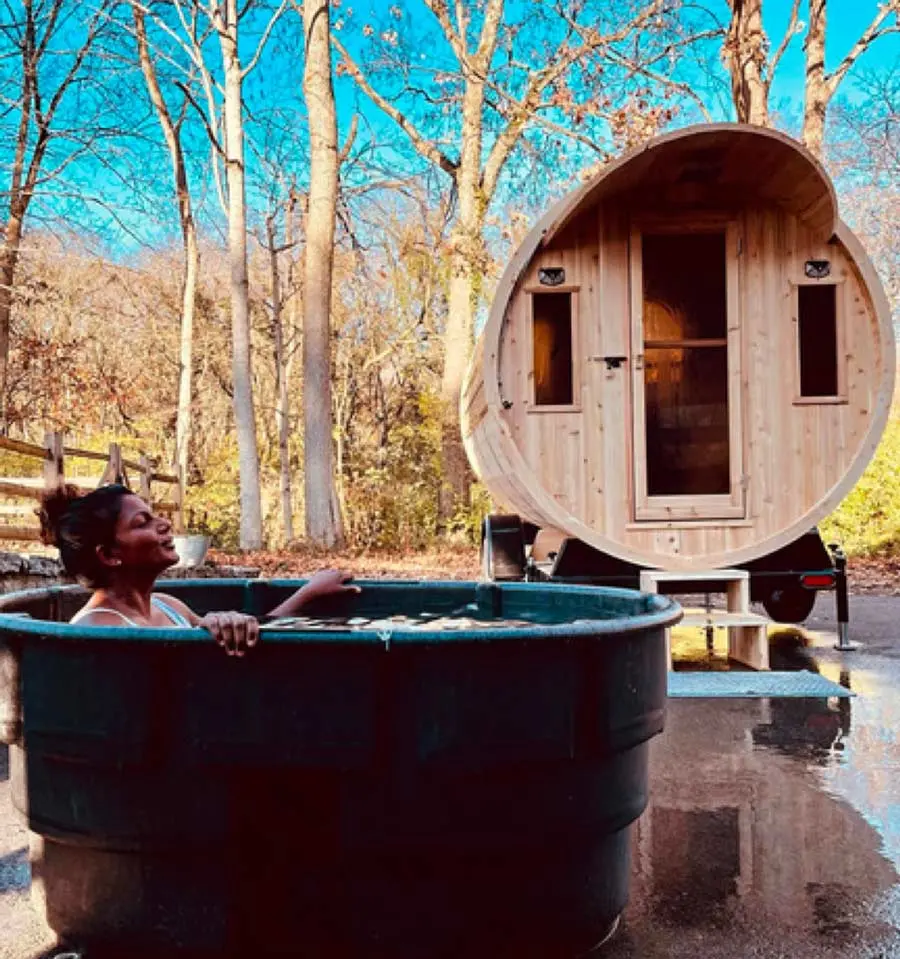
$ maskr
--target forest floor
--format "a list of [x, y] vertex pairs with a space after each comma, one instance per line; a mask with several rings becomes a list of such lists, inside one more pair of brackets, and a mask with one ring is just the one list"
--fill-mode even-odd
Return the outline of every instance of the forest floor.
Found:
[[439, 546], [416, 551], [322, 550], [301, 547], [289, 550], [233, 553], [219, 550], [210, 550], [209, 559], [220, 565], [250, 566], [259, 569], [262, 575], [269, 577], [302, 577], [321, 569], [330, 568], [342, 569], [360, 579], [435, 579], [468, 580], [478, 579], [480, 570], [479, 553], [475, 545]]
[[[235, 553], [218, 550], [210, 550], [210, 558], [217, 564], [257, 567], [263, 575], [269, 577], [302, 577], [323, 568], [341, 568], [361, 579], [376, 578], [475, 580], [480, 576], [479, 552], [476, 546], [442, 546], [416, 551], [328, 551], [305, 548], [294, 550]], [[900, 555], [852, 556], [849, 561], [850, 587], [852, 593], [875, 595], [900, 595]]]

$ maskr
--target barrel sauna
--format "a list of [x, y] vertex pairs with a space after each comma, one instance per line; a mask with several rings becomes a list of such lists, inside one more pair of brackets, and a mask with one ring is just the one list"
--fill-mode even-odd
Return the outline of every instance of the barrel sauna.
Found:
[[619, 158], [551, 209], [526, 238], [504, 272], [460, 397], [462, 430], [468, 458], [500, 509], [637, 567], [700, 571], [745, 565], [787, 548], [836, 507], [868, 465], [886, 424], [893, 390], [896, 352], [889, 305], [874, 269], [857, 238], [839, 218], [835, 189], [824, 169], [801, 145], [776, 131], [744, 125], [696, 126], [665, 135]]

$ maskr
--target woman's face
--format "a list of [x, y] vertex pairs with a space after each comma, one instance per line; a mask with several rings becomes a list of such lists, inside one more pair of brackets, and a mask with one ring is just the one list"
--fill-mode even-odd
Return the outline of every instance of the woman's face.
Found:
[[123, 496], [116, 528], [115, 545], [111, 555], [120, 561], [121, 566], [163, 570], [178, 562], [179, 557], [174, 547], [171, 523], [165, 518], [154, 514], [149, 506], [137, 495], [130, 494]]

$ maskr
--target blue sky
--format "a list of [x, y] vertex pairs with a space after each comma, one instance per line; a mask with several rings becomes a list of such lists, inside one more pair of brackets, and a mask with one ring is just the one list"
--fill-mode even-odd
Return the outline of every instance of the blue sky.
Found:
[[[826, 69], [830, 71], [837, 67], [875, 16], [878, 5], [874, 0], [832, 0], [828, 7], [828, 27], [826, 51]], [[773, 105], [778, 106], [792, 100], [791, 106], [799, 113], [802, 109], [804, 72], [804, 57], [801, 35], [794, 40], [783, 59], [773, 86]], [[859, 59], [839, 91], [839, 95], [850, 100], [854, 99], [853, 76], [868, 70], [883, 70], [900, 61], [900, 34], [892, 34], [881, 38]], [[791, 3], [787, 0], [764, 0], [765, 25], [774, 48], [779, 44], [789, 17]]]
[[[88, 161], [72, 173], [75, 182], [97, 187], [108, 202], [121, 206], [123, 221], [153, 244], [178, 235], [167, 156], [160, 145], [150, 147], [149, 140], [160, 140], [155, 119], [142, 106], [144, 142], [142, 146], [118, 144], [104, 165]], [[246, 85], [251, 119], [246, 129], [258, 144], [265, 140], [265, 120], [275, 115], [272, 104], [278, 102], [282, 118], [288, 117], [279, 133], [267, 141], [279, 169], [296, 171], [301, 182], [305, 167], [305, 133], [300, 92], [302, 57], [296, 25], [287, 21], [272, 34], [270, 49]], [[358, 91], [351, 79], [343, 77], [336, 84], [341, 129], [345, 132], [356, 109], [363, 116], [359, 144], [373, 134], [379, 141], [387, 173], [410, 173], [422, 166], [402, 132]], [[377, 30], [396, 24], [417, 32], [433, 21], [421, 0], [378, 0], [374, 3], [341, 0], [333, 19], [344, 18], [348, 25], [340, 35], [356, 54], [362, 41], [362, 25], [371, 22]], [[794, 39], [775, 78], [771, 105], [780, 125], [797, 134], [802, 107], [804, 65], [801, 35]], [[877, 10], [875, 1], [830, 0], [827, 67], [834, 69], [868, 24]], [[884, 70], [900, 61], [900, 34], [881, 38], [858, 62], [838, 96], [854, 99], [853, 78], [868, 70]], [[208, 174], [209, 151], [198, 125], [191, 138], [196, 158], [192, 171], [197, 195], [205, 198], [207, 223], [222, 222]], [[774, 48], [780, 42], [789, 14], [791, 0], [764, 0], [766, 27]], [[259, 206], [263, 199], [259, 166], [249, 151], [248, 162], [253, 181], [248, 188], [252, 206]], [[428, 31], [435, 43], [417, 53], [428, 65], [442, 59], [450, 63], [449, 51], [441, 50], [437, 31]], [[135, 239], [112, 224], [110, 229], [121, 252], [136, 251]], [[728, 9], [725, 0], [708, 0], [709, 8], [722, 23], [727, 22]], [[131, 187], [136, 176], [149, 188], [149, 199], [135, 200]], [[543, 188], [545, 199], [555, 190], [563, 189], [574, 171], [570, 168], [555, 185]], [[135, 106], [139, 105], [142, 88], [139, 76], [128, 81]], [[522, 0], [507, 0], [508, 19], [516, 19], [524, 6]], [[730, 119], [728, 100], [715, 110], [718, 119]], [[716, 70], [723, 88], [728, 88], [724, 70]], [[44, 209], [43, 213], [66, 212], [71, 220], [69, 200], [65, 211]], [[699, 118], [686, 112], [676, 122]], [[4, 150], [0, 146], [0, 170], [4, 165]], [[686, 67], [681, 78], [694, 79]], [[710, 52], [717, 61], [718, 42]]]

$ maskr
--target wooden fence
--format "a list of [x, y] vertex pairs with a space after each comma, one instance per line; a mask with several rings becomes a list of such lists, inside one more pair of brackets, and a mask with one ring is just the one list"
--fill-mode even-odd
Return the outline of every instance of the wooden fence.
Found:
[[[110, 444], [108, 454], [65, 446], [63, 432], [51, 432], [46, 434], [43, 446], [0, 436], [0, 449], [41, 460], [43, 464], [42, 477], [0, 477], [0, 499], [31, 500], [28, 504], [0, 505], [0, 513], [14, 516], [35, 515], [34, 525], [0, 523], [0, 540], [25, 541], [40, 541], [40, 528], [35, 516], [36, 502], [44, 492], [57, 488], [67, 482], [86, 492], [107, 483], [119, 482], [129, 486], [158, 512], [171, 516], [176, 534], [184, 532], [183, 490], [177, 476], [157, 472], [155, 462], [143, 453], [135, 460], [124, 458], [119, 444]], [[65, 466], [72, 459], [94, 460], [106, 463], [101, 477], [76, 477], [67, 480]], [[154, 484], [163, 484], [171, 488], [169, 500], [154, 498]], [[138, 479], [138, 487], [130, 486], [128, 470]]]

